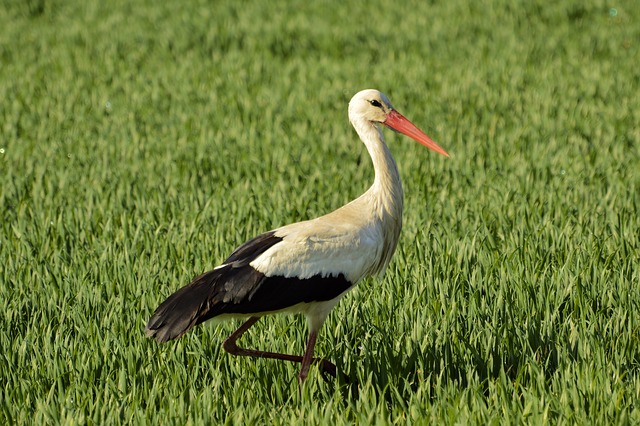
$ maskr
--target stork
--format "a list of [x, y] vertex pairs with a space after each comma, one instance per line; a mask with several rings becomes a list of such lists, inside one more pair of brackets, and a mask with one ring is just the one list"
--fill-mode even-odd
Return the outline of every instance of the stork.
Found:
[[[383, 136], [380, 124], [405, 134], [428, 148], [446, 156], [447, 152], [393, 108], [387, 96], [376, 90], [362, 90], [351, 99], [348, 110], [350, 121], [370, 154], [375, 171], [373, 185], [361, 196], [333, 212], [317, 218], [284, 226], [259, 235], [238, 247], [222, 264], [201, 275], [171, 295], [157, 308], [146, 326], [146, 335], [160, 342], [179, 338], [193, 327], [212, 318], [249, 318], [223, 342], [223, 348], [230, 354], [301, 362], [298, 380], [300, 384], [307, 378], [311, 363], [319, 363], [322, 373], [336, 376], [336, 366], [327, 360], [313, 357], [318, 332], [329, 313], [339, 300], [363, 278], [383, 273], [394, 254], [402, 226], [403, 192], [399, 171]], [[308, 321], [308, 342], [303, 356], [240, 348], [235, 342], [263, 316], [280, 312], [303, 313]]]

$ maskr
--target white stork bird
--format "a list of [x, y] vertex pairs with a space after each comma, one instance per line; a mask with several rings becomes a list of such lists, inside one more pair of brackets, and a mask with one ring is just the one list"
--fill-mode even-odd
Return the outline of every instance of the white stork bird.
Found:
[[[240, 246], [219, 266], [199, 276], [167, 298], [156, 310], [146, 326], [146, 334], [161, 343], [178, 338], [195, 326], [211, 318], [249, 318], [223, 343], [223, 348], [231, 354], [302, 362], [298, 378], [299, 384], [306, 380], [311, 362], [319, 362], [323, 373], [336, 376], [336, 366], [325, 359], [312, 358], [318, 331], [328, 314], [341, 298], [362, 279], [383, 272], [389, 263], [396, 248], [402, 224], [403, 192], [399, 171], [382, 134], [380, 123], [406, 135], [427, 147], [446, 156], [446, 151], [394, 109], [388, 98], [378, 90], [364, 90], [354, 95], [349, 104], [349, 119], [370, 154], [375, 171], [374, 183], [364, 194], [339, 209], [315, 219], [287, 225], [257, 236]], [[235, 341], [263, 316], [280, 312], [305, 313], [309, 328], [308, 343], [303, 356], [253, 350], [238, 347]]]

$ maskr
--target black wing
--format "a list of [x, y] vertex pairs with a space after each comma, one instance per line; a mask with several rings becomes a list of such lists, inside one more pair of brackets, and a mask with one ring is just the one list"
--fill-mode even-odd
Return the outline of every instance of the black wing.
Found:
[[179, 337], [198, 324], [221, 314], [246, 314], [276, 311], [304, 302], [325, 301], [333, 299], [353, 286], [343, 275], [324, 277], [319, 275], [304, 279], [267, 276], [250, 266], [251, 262], [271, 247], [283, 240], [272, 231], [260, 235], [238, 247], [227, 259], [223, 265], [197, 277], [188, 285], [180, 289], [166, 299], [156, 310], [146, 326], [146, 334], [160, 342], [165, 342]]

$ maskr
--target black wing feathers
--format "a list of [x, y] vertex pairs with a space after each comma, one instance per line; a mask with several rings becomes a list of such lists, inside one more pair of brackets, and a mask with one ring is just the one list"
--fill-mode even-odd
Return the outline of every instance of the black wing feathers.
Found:
[[147, 324], [145, 331], [148, 337], [153, 337], [159, 342], [165, 342], [179, 337], [193, 327], [198, 324], [202, 313], [208, 311], [208, 299], [210, 291], [209, 284], [218, 274], [217, 269], [206, 273], [196, 278], [188, 285], [178, 290], [166, 299], [156, 310]]
[[246, 314], [276, 311], [304, 302], [324, 301], [331, 300], [350, 288], [352, 284], [341, 274], [336, 277], [323, 277], [319, 275], [305, 279], [277, 277], [267, 277], [249, 265], [252, 261], [271, 247], [283, 240], [275, 236], [273, 231], [261, 235], [238, 247], [229, 257], [222, 266], [198, 276], [188, 285], [180, 289], [166, 299], [156, 310], [146, 327], [146, 333], [160, 342], [165, 342], [179, 337], [193, 327], [220, 314]]
[[271, 232], [264, 233], [246, 242], [240, 246], [225, 260], [225, 264], [233, 262], [241, 262], [245, 264], [248, 264], [268, 249], [282, 240], [282, 238], [275, 236], [275, 231], [269, 231]]
[[[324, 277], [318, 275], [305, 279], [277, 277], [266, 277], [262, 274], [254, 270], [255, 275], [254, 280], [239, 284], [247, 288], [248, 292], [243, 292], [243, 297], [217, 306], [216, 312], [213, 316], [223, 314], [245, 314], [276, 311], [301, 303], [319, 302], [331, 300], [349, 289], [352, 285], [343, 275]], [[250, 267], [246, 269], [254, 269]]]

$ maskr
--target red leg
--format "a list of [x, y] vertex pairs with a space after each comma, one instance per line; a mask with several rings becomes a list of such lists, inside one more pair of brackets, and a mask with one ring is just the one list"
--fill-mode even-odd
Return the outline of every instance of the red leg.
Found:
[[317, 335], [316, 331], [311, 331], [308, 340], [307, 345], [301, 364], [301, 369], [298, 378], [299, 385], [306, 380], [311, 362], [312, 362], [314, 349], [316, 341]]
[[223, 346], [224, 350], [233, 355], [244, 356], [250, 356], [263, 358], [276, 359], [302, 363], [301, 370], [297, 380], [301, 383], [306, 379], [311, 363], [320, 363], [323, 374], [328, 374], [333, 377], [336, 377], [336, 369], [335, 365], [325, 359], [317, 358], [313, 358], [313, 353], [317, 335], [316, 331], [310, 332], [307, 346], [304, 356], [286, 354], [264, 351], [245, 349], [237, 346], [236, 341], [252, 326], [259, 320], [259, 317], [251, 317], [245, 322], [224, 341]]

